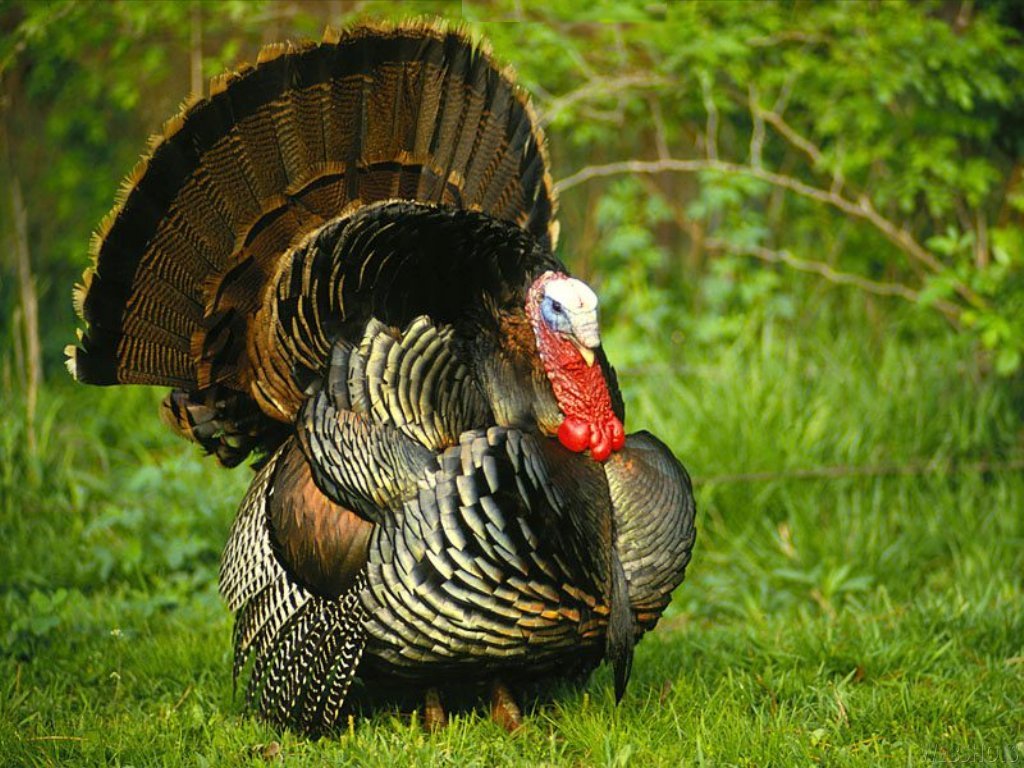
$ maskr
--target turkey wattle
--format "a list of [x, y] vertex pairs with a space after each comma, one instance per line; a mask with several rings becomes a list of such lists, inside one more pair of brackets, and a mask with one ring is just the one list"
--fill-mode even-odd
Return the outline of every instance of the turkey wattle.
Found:
[[337, 724], [356, 678], [368, 693], [385, 688], [428, 695], [430, 701], [491, 685], [496, 716], [508, 725], [518, 718], [508, 689], [588, 673], [605, 658], [613, 665], [617, 698], [625, 691], [635, 641], [655, 624], [683, 577], [696, 532], [690, 478], [665, 445], [646, 432], [625, 435], [623, 401], [600, 342], [596, 295], [551, 254], [558, 230], [543, 137], [523, 92], [461, 33], [430, 24], [328, 31], [321, 44], [264, 48], [256, 65], [212, 81], [210, 94], [171, 119], [127, 182], [121, 199], [94, 238], [94, 263], [74, 297], [87, 329], [68, 351], [71, 374], [84, 383], [171, 386], [161, 413], [171, 426], [232, 467], [253, 452], [262, 457], [223, 554], [220, 587], [235, 617], [235, 675], [251, 660], [248, 695], [262, 715], [314, 733]]

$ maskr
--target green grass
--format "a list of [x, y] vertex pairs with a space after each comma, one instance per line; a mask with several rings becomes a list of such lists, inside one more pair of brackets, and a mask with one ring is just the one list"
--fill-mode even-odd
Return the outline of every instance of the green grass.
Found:
[[[3, 765], [260, 765], [276, 749], [286, 765], [903, 765], [1024, 761], [1024, 480], [1021, 470], [976, 471], [962, 464], [981, 456], [1002, 460], [1020, 454], [1024, 440], [1009, 384], [988, 379], [953, 342], [869, 338], [866, 332], [784, 339], [770, 328], [734, 344], [706, 349], [645, 349], [623, 333], [607, 337], [613, 359], [638, 372], [623, 374], [630, 430], [649, 426], [671, 444], [697, 479], [751, 471], [776, 473], [766, 482], [699, 482], [699, 536], [688, 578], [657, 630], [639, 645], [629, 692], [616, 708], [607, 671], [529, 715], [526, 729], [510, 738], [480, 714], [457, 716], [446, 731], [428, 735], [409, 716], [389, 711], [355, 723], [352, 733], [313, 743], [248, 717], [230, 679], [230, 619], [214, 590], [219, 552], [250, 474], [246, 469], [223, 471], [166, 432], [154, 414], [158, 393], [55, 386], [44, 394], [37, 454], [27, 453], [19, 402], [6, 402], [0, 440], [0, 761]], [[785, 474], [795, 468], [899, 465], [911, 460], [931, 461], [936, 471], [923, 474], [798, 479]]]

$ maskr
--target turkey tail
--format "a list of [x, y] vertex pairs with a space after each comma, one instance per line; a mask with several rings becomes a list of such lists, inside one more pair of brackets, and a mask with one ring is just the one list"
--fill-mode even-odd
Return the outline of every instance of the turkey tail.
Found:
[[161, 403], [161, 419], [180, 435], [201, 445], [209, 454], [216, 455], [221, 464], [227, 467], [236, 466], [259, 447], [281, 443], [291, 432], [289, 426], [280, 422], [268, 420], [253, 400], [246, 395], [218, 386], [195, 392], [175, 388]]
[[[75, 291], [75, 308], [87, 327], [77, 348], [68, 347], [68, 367], [77, 380], [100, 385], [129, 383], [173, 386], [190, 393], [218, 386], [248, 394], [251, 317], [265, 301], [282, 255], [324, 224], [374, 202], [399, 199], [480, 211], [520, 226], [550, 248], [557, 235], [554, 189], [548, 171], [543, 136], [524, 93], [462, 32], [431, 25], [361, 27], [340, 34], [329, 29], [320, 44], [270, 46], [261, 51], [257, 64], [212, 80], [209, 97], [187, 104], [151, 141], [151, 151], [126, 179], [117, 203], [93, 239], [94, 264]], [[195, 435], [194, 416], [209, 421], [207, 412], [182, 416], [182, 398], [172, 416], [186, 434]]]

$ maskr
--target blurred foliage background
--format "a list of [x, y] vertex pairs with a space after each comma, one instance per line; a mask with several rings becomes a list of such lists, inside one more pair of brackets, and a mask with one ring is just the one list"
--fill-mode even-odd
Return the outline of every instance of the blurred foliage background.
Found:
[[[118, 182], [186, 93], [203, 91], [210, 77], [254, 57], [261, 44], [285, 38], [317, 38], [327, 22], [440, 14], [489, 39], [499, 58], [514, 65], [547, 126], [562, 201], [563, 253], [576, 270], [599, 285], [608, 310], [680, 345], [729, 343], [748, 326], [771, 317], [792, 330], [837, 292], [863, 312], [850, 320], [868, 323], [875, 333], [962, 334], [965, 355], [979, 355], [1001, 375], [1018, 371], [1024, 350], [1024, 88], [1023, 8], [1012, 0], [893, 3], [599, 2], [499, 0], [489, 2], [397, 1], [151, 2], [6, 2], [0, 8], [4, 146], [0, 298], [3, 383], [9, 392], [31, 376], [25, 312], [30, 278], [38, 298], [44, 374], [60, 377], [61, 350], [73, 333], [69, 288], [85, 267], [88, 235], [111, 205]], [[24, 201], [26, 227], [20, 236], [13, 189]], [[18, 277], [19, 238], [32, 273]]]
[[628, 701], [615, 709], [605, 676], [531, 722], [549, 738], [507, 739], [481, 717], [429, 738], [407, 721], [386, 718], [333, 745], [335, 763], [397, 765], [678, 764], [681, 754], [718, 764], [916, 764], [1024, 754], [1019, 705], [1024, 699], [1024, 375], [1024, 6], [1016, 0], [936, 0], [929, 2], [673, 2], [606, 0], [185, 1], [0, 0], [0, 758], [14, 765], [164, 764], [162, 754], [195, 765], [258, 764], [270, 739], [297, 764], [322, 765], [327, 747], [280, 735], [245, 717], [230, 685], [230, 618], [215, 592], [219, 553], [251, 472], [222, 470], [170, 434], [155, 417], [159, 391], [78, 387], [63, 371], [63, 347], [75, 338], [70, 289], [88, 263], [88, 239], [147, 142], [190, 92], [204, 93], [210, 77], [254, 59], [262, 43], [319, 36], [326, 24], [440, 15], [487, 39], [499, 59], [515, 67], [545, 123], [561, 202], [561, 257], [601, 295], [603, 338], [627, 396], [629, 430], [650, 427], [671, 445], [695, 477], [700, 513], [695, 562], [654, 638], [641, 644]]

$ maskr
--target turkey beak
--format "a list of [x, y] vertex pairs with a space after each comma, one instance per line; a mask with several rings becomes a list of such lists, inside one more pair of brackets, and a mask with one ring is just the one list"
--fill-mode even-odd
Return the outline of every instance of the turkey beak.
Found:
[[576, 347], [587, 366], [589, 367], [593, 365], [596, 358], [594, 350], [583, 345], [579, 340], [572, 336], [568, 336], [568, 340]]
[[595, 350], [601, 344], [597, 321], [596, 312], [582, 312], [570, 318], [572, 330], [567, 336], [568, 340], [576, 347], [587, 366], [592, 366], [596, 359]]

